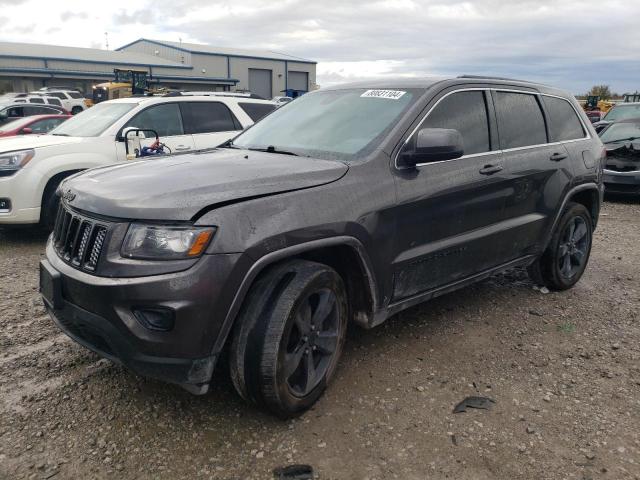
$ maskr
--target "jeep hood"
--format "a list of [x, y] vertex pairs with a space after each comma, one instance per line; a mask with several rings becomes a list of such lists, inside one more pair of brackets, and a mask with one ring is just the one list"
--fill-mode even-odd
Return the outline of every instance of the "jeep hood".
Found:
[[46, 147], [65, 144], [82, 142], [84, 139], [81, 137], [72, 137], [52, 135], [21, 135], [16, 136], [0, 138], [0, 153], [36, 148]]
[[125, 219], [186, 221], [195, 220], [199, 212], [253, 198], [260, 197], [327, 184], [341, 178], [349, 168], [341, 162], [280, 154], [241, 150], [224, 149], [220, 150], [174, 156], [94, 169], [70, 178], [60, 186], [71, 206], [84, 211], [101, 215]]

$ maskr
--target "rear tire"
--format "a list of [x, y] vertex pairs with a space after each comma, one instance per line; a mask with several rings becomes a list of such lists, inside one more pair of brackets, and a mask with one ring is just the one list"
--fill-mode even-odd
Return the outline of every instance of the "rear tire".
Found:
[[344, 343], [346, 333], [348, 309], [346, 291], [342, 278], [331, 268], [323, 264], [302, 260], [292, 260], [271, 268], [258, 279], [249, 292], [238, 318], [232, 342], [229, 361], [231, 377], [235, 388], [244, 399], [282, 418], [287, 418], [301, 414], [315, 403], [322, 394], [335, 372]]
[[532, 280], [538, 284], [556, 290], [565, 290], [571, 288], [580, 280], [588, 263], [592, 244], [593, 226], [591, 215], [584, 205], [576, 203], [568, 203], [547, 248], [541, 257], [528, 267], [528, 271]]

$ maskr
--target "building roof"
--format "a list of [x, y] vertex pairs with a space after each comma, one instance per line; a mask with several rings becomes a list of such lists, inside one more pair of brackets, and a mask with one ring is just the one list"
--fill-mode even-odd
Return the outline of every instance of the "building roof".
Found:
[[61, 46], [41, 44], [6, 42], [0, 42], [0, 57], [48, 59], [53, 60], [76, 61], [92, 63], [104, 63], [130, 65], [156, 66], [186, 68], [183, 64], [154, 56], [134, 52], [105, 50], [99, 49]]
[[140, 41], [144, 41], [174, 48], [192, 53], [238, 57], [261, 58], [277, 60], [307, 63], [317, 63], [317, 62], [284, 53], [264, 50], [254, 50], [212, 46], [204, 44], [199, 44], [141, 38], [135, 41], [118, 48], [117, 50], [121, 50]]

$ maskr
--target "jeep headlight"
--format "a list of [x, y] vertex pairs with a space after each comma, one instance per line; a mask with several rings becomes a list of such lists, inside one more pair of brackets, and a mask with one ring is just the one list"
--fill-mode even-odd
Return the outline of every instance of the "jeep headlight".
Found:
[[167, 226], [158, 226], [133, 223], [129, 227], [121, 249], [121, 256], [129, 258], [157, 260], [172, 260], [194, 258], [198, 257], [204, 252], [215, 232], [215, 227]]
[[32, 149], [27, 150], [17, 151], [2, 153], [0, 153], [0, 174], [3, 172], [14, 172], [25, 166], [34, 156], [36, 152]]

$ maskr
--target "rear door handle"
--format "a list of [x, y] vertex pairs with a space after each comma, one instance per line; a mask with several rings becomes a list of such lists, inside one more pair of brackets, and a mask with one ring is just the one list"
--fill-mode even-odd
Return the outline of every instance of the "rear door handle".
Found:
[[551, 161], [560, 161], [567, 158], [569, 156], [565, 153], [558, 153], [558, 152], [551, 155], [550, 158]]
[[500, 165], [494, 165], [488, 164], [490, 165], [486, 165], [481, 169], [478, 172], [484, 175], [491, 175], [495, 173], [499, 172], [503, 170], [503, 167]]
[[191, 149], [191, 148], [192, 147], [183, 145], [179, 145], [175, 147], [176, 152], [177, 151], [183, 151]]

